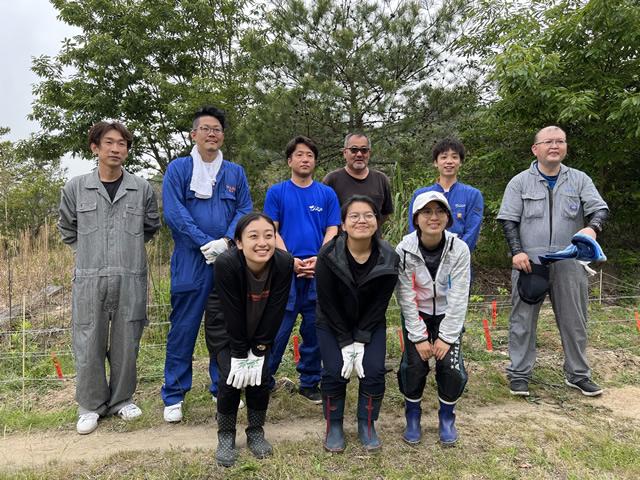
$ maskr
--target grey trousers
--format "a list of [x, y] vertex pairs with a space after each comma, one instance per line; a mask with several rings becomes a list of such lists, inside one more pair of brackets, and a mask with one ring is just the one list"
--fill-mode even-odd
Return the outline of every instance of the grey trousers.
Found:
[[[560, 335], [565, 356], [564, 371], [567, 379], [572, 383], [591, 376], [590, 368], [586, 356], [587, 341], [588, 279], [584, 267], [575, 260], [562, 260], [550, 264], [549, 281], [549, 295]], [[533, 367], [536, 361], [536, 351], [537, 323], [542, 301], [535, 305], [529, 305], [520, 298], [517, 287], [520, 270], [512, 269], [512, 299], [513, 307], [509, 321], [509, 354], [511, 363], [506, 369], [509, 380], [525, 380], [530, 381]]]
[[[134, 276], [108, 276], [104, 277], [77, 277], [74, 282], [72, 301], [72, 342], [76, 367], [76, 400], [79, 405], [79, 414], [95, 412], [101, 415], [114, 414], [125, 405], [132, 402], [137, 382], [136, 364], [140, 340], [146, 322], [146, 278]], [[105, 359], [110, 363], [110, 377], [107, 383]]]

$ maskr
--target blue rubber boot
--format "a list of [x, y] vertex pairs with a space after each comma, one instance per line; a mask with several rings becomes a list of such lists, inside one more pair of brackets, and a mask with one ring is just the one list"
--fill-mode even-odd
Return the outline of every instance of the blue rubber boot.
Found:
[[420, 424], [421, 414], [422, 413], [420, 400], [416, 401], [412, 401], [405, 398], [405, 414], [407, 425], [404, 431], [403, 438], [406, 443], [411, 444], [416, 444], [420, 442], [421, 438], [421, 428]]
[[323, 445], [324, 450], [333, 453], [342, 453], [345, 448], [345, 444], [343, 428], [343, 419], [345, 403], [345, 392], [331, 396], [322, 394], [322, 400], [324, 417], [327, 421], [327, 427], [326, 436]]
[[373, 453], [381, 449], [381, 443], [375, 431], [374, 423], [378, 418], [379, 413], [382, 402], [383, 395], [373, 396], [360, 391], [358, 399], [357, 417], [358, 421], [358, 431], [362, 445], [366, 448], [368, 453]]
[[439, 419], [439, 434], [441, 442], [446, 445], [451, 445], [456, 442], [458, 438], [455, 426], [455, 416], [454, 409], [457, 403], [445, 403], [441, 400], [439, 400], [440, 405], [440, 409], [438, 413]]

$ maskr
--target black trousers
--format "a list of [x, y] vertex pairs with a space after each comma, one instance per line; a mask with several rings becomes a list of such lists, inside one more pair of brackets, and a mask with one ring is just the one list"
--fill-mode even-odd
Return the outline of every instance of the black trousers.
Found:
[[[228, 378], [231, 366], [231, 353], [228, 344], [216, 354], [216, 360], [218, 368], [219, 380], [219, 390], [217, 398], [217, 409], [220, 414], [227, 415], [237, 413], [241, 390], [226, 384]], [[247, 408], [256, 411], [265, 411], [268, 407], [270, 393], [269, 388], [269, 383], [270, 377], [268, 368], [268, 364], [270, 349], [265, 354], [265, 358], [262, 371], [261, 386], [247, 386], [245, 389], [245, 395]]]
[[[462, 394], [467, 381], [467, 376], [463, 361], [461, 349], [461, 335], [456, 342], [451, 346], [449, 351], [442, 360], [436, 360], [436, 380], [438, 388], [438, 396], [446, 402], [455, 402]], [[414, 344], [407, 337], [407, 332], [404, 326], [404, 318], [402, 318], [404, 343], [404, 351], [397, 377], [400, 391], [409, 399], [421, 399], [426, 383], [426, 378], [430, 370], [429, 362], [422, 360]], [[433, 316], [419, 312], [426, 325], [430, 343], [434, 343], [438, 337], [439, 327], [444, 315]]]

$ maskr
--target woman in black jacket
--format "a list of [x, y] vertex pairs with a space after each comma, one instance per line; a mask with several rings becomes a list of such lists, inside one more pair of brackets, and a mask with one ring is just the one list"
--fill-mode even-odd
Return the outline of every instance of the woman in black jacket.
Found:
[[272, 453], [272, 446], [265, 440], [263, 427], [269, 400], [269, 383], [268, 358], [275, 338], [283, 318], [288, 298], [293, 271], [293, 259], [291, 255], [275, 246], [275, 224], [266, 214], [254, 212], [243, 216], [238, 221], [234, 237], [236, 246], [219, 255], [215, 262], [215, 287], [208, 299], [207, 308], [223, 314], [209, 317], [205, 325], [207, 348], [217, 361], [219, 376], [219, 393], [217, 398], [218, 444], [216, 459], [221, 466], [232, 466], [238, 457], [235, 447], [236, 421], [241, 389], [245, 387], [248, 423], [246, 431], [248, 447], [257, 458], [264, 458]]
[[323, 446], [325, 450], [336, 453], [344, 451], [343, 417], [346, 389], [351, 373], [354, 369], [359, 378], [359, 390], [357, 414], [360, 440], [367, 450], [371, 452], [380, 448], [381, 444], [374, 428], [374, 421], [377, 420], [385, 388], [386, 310], [397, 280], [399, 257], [389, 243], [375, 236], [378, 225], [379, 213], [372, 199], [366, 196], [353, 196], [342, 205], [341, 212], [343, 234], [336, 237], [323, 246], [318, 255], [315, 274], [318, 298], [316, 309], [316, 328], [323, 364], [321, 389], [324, 415], [327, 421], [327, 433]]

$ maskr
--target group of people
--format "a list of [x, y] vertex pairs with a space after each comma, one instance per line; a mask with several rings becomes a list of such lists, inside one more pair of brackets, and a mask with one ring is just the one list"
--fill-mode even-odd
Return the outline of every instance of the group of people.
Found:
[[[232, 466], [238, 457], [235, 442], [238, 410], [245, 407], [240, 391], [245, 390], [247, 447], [259, 459], [273, 452], [263, 429], [276, 374], [296, 320], [300, 316], [299, 395], [322, 406], [327, 426], [322, 448], [335, 453], [345, 450], [343, 422], [347, 385], [353, 375], [358, 376], [357, 424], [361, 444], [371, 453], [382, 447], [375, 428], [385, 390], [386, 311], [394, 289], [400, 306], [405, 350], [397, 373], [399, 389], [405, 398], [406, 427], [402, 438], [411, 445], [421, 441], [421, 400], [430, 368], [429, 359], [434, 356], [439, 404], [439, 439], [446, 445], [457, 441], [454, 410], [467, 382], [461, 347], [471, 279], [470, 254], [478, 239], [484, 207], [481, 192], [456, 180], [466, 152], [461, 142], [444, 138], [433, 147], [433, 163], [440, 175], [436, 183], [415, 192], [409, 208], [410, 231], [394, 249], [381, 235], [381, 227], [394, 210], [388, 177], [368, 166], [371, 149], [370, 137], [358, 132], [346, 135], [343, 152], [347, 166], [327, 174], [322, 184], [312, 179], [319, 148], [304, 135], [292, 139], [284, 149], [292, 177], [268, 189], [263, 213], [254, 212], [247, 180], [243, 168], [222, 158], [226, 118], [216, 107], [206, 106], [195, 112], [191, 133], [194, 145], [190, 155], [171, 161], [164, 177], [162, 196], [164, 218], [176, 244], [171, 261], [171, 309], [162, 394], [166, 422], [181, 422], [184, 399], [192, 384], [192, 356], [203, 316], [206, 342], [210, 355], [210, 391], [217, 406], [218, 440], [216, 459], [220, 465]], [[134, 138], [121, 123], [99, 122], [89, 132], [89, 146], [98, 158], [98, 169], [70, 180], [63, 189], [58, 227], [75, 254], [72, 315], [74, 352], [77, 372], [76, 399], [79, 405], [78, 434], [95, 431], [100, 417], [115, 414], [128, 421], [142, 414], [132, 398], [136, 387], [136, 359], [146, 316], [146, 243], [161, 226], [156, 197], [151, 185], [122, 168]], [[538, 254], [563, 249], [577, 231], [596, 239], [609, 210], [586, 174], [561, 164], [567, 152], [565, 133], [558, 127], [546, 127], [535, 135], [532, 166], [509, 182], [499, 214], [513, 258], [513, 311], [510, 318], [508, 375], [512, 395], [527, 395], [535, 358], [536, 321], [544, 295], [535, 303], [523, 300], [517, 287], [520, 276], [530, 275]], [[551, 264], [548, 274], [549, 292], [564, 347], [566, 382], [586, 395], [598, 395], [603, 391], [592, 381], [586, 355], [587, 276], [581, 265], [572, 259]], [[107, 382], [104, 359], [109, 361], [110, 377]]]

